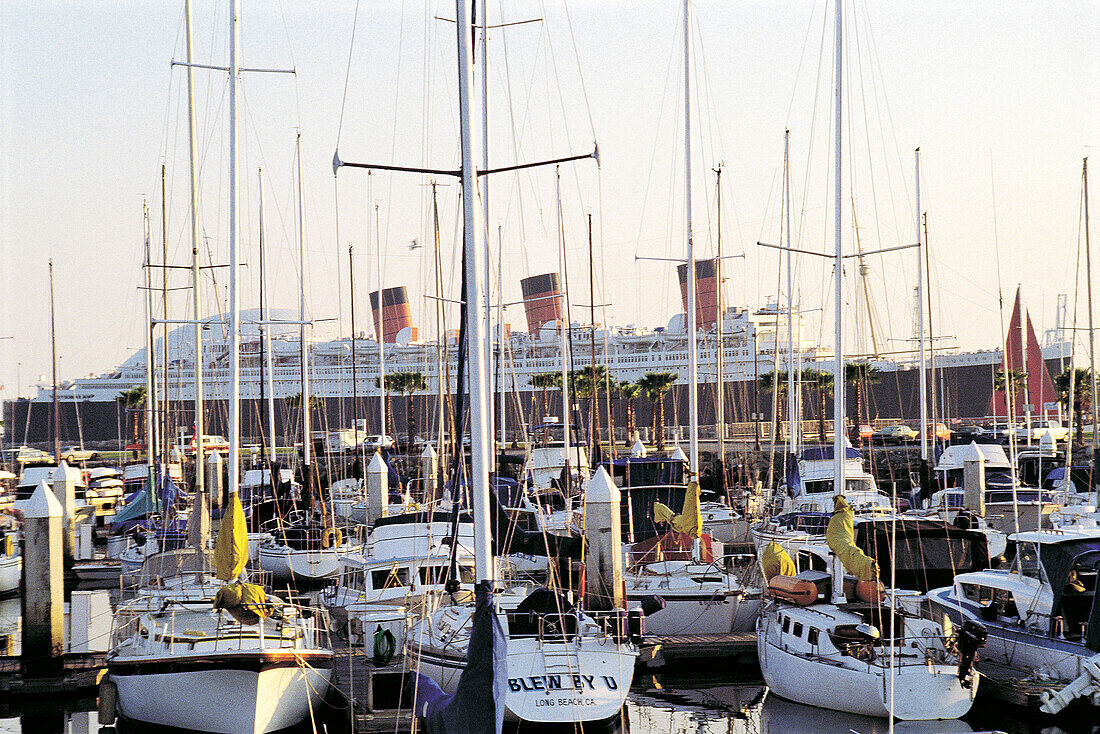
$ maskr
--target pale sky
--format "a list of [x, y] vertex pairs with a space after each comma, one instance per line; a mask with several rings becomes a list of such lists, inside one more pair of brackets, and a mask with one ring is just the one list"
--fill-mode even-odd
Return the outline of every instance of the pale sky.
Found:
[[[921, 210], [927, 212], [932, 263], [934, 329], [965, 349], [991, 349], [1001, 342], [997, 287], [1009, 303], [1019, 282], [1038, 331], [1054, 326], [1057, 293], [1073, 293], [1083, 157], [1100, 141], [1099, 4], [1087, 2], [851, 2], [848, 9], [845, 247], [872, 249], [914, 242], [913, 149], [922, 148]], [[185, 74], [169, 62], [184, 59], [182, 2], [111, 0], [36, 2], [0, 2], [0, 337], [0, 397], [24, 394], [50, 369], [47, 259], [55, 258], [59, 371], [62, 380], [110, 370], [143, 344], [142, 198], [149, 198], [156, 262], [161, 248], [160, 163], [167, 163], [169, 261], [183, 266], [190, 259]], [[378, 203], [385, 286], [407, 285], [421, 333], [431, 334], [431, 219], [426, 176], [376, 174], [343, 169], [334, 187], [331, 160], [338, 144], [342, 159], [450, 169], [458, 165], [453, 26], [453, 2], [360, 2], [349, 0], [241, 0], [242, 65], [297, 68], [297, 75], [245, 75], [242, 111], [242, 308], [257, 305], [258, 167], [264, 166], [268, 288], [275, 306], [297, 308], [298, 280], [294, 233], [294, 134], [302, 129], [309, 308], [333, 332], [349, 333], [347, 242], [355, 243], [357, 329], [370, 331], [368, 294], [376, 285], [372, 200]], [[584, 214], [592, 212], [595, 225], [597, 302], [612, 304], [600, 321], [660, 327], [680, 308], [672, 263], [635, 262], [635, 256], [683, 257], [682, 4], [678, 2], [489, 2], [490, 24], [542, 18], [489, 34], [491, 166], [587, 152], [596, 138], [603, 163], [568, 164], [561, 174], [570, 289], [574, 304], [590, 304]], [[754, 244], [779, 239], [783, 130], [790, 127], [796, 247], [831, 251], [831, 8], [823, 2], [698, 0], [693, 6], [693, 218], [698, 257], [715, 253], [714, 166], [723, 161], [723, 249], [747, 257], [725, 264], [729, 302], [754, 307], [779, 293], [778, 255]], [[553, 169], [490, 179], [490, 223], [495, 254], [498, 225], [504, 252], [504, 300], [518, 301], [520, 277], [559, 269]], [[205, 260], [226, 263], [228, 220], [225, 74], [198, 70], [196, 79]], [[868, 283], [881, 341], [895, 350], [911, 335], [915, 254], [869, 257]], [[795, 290], [815, 339], [831, 344], [831, 270], [821, 258], [798, 258]], [[226, 64], [226, 1], [195, 0], [196, 56], [201, 63]], [[440, 201], [445, 288], [457, 298], [456, 185], [441, 178]], [[203, 286], [204, 315], [217, 312], [224, 296], [224, 271]], [[181, 289], [170, 296], [169, 317], [189, 318], [191, 298]], [[866, 342], [866, 318], [846, 318], [848, 338]], [[850, 267], [848, 309], [862, 308]], [[175, 271], [171, 287], [187, 285], [185, 272]]]

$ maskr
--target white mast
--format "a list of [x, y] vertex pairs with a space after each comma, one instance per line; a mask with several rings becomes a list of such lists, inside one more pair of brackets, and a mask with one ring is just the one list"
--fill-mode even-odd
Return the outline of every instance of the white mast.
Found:
[[229, 97], [229, 151], [230, 155], [229, 208], [229, 320], [228, 327], [230, 340], [229, 351], [230, 386], [228, 411], [229, 453], [228, 491], [232, 494], [239, 490], [240, 397], [239, 353], [240, 355], [238, 272], [238, 245], [239, 231], [238, 210], [239, 188], [237, 99], [240, 75], [239, 62], [239, 31], [238, 26], [239, 0], [230, 0], [230, 74]]
[[[380, 436], [384, 437], [387, 433], [386, 418], [386, 382], [384, 334], [384, 307], [380, 226], [379, 205], [375, 201], [374, 206], [375, 219], [376, 263], [378, 287], [377, 299], [377, 342], [378, 348], [380, 404]], [[379, 446], [384, 445], [384, 438], [379, 438]], [[360, 440], [356, 433], [356, 443]]]
[[686, 310], [689, 372], [688, 386], [689, 402], [689, 474], [691, 479], [698, 478], [698, 359], [696, 303], [696, 275], [692, 229], [691, 172], [691, 114], [690, 93], [691, 69], [690, 0], [684, 0], [684, 64], [685, 104], [684, 108], [685, 136], [685, 222], [687, 277], [687, 306]]
[[[794, 353], [793, 330], [793, 279], [790, 210], [789, 140], [789, 130], [785, 130], [784, 141], [784, 198], [787, 270], [787, 300], [788, 388], [787, 392], [788, 422], [788, 453], [793, 456], [796, 452], [801, 432], [796, 414], [799, 402], [796, 396]], [[801, 391], [801, 375], [799, 375], [798, 386], [799, 394]]]
[[918, 147], [915, 151], [915, 223], [917, 238], [917, 318], [919, 369], [920, 411], [920, 441], [922, 462], [927, 462], [929, 457], [928, 393], [923, 298], [923, 259], [922, 254], [923, 244], [920, 222], [920, 151]]
[[204, 418], [203, 358], [201, 312], [199, 251], [198, 246], [200, 236], [197, 214], [198, 206], [197, 163], [198, 159], [196, 125], [194, 105], [194, 73], [192, 11], [191, 0], [185, 0], [188, 110], [189, 136], [191, 240], [192, 248], [192, 267], [194, 350], [193, 368], [194, 372], [194, 412], [195, 486], [199, 493], [205, 490], [205, 468], [203, 444]]
[[156, 411], [155, 360], [154, 349], [151, 271], [150, 236], [150, 219], [148, 203], [143, 201], [143, 220], [145, 267], [146, 345], [146, 390], [145, 413], [146, 435], [146, 464], [149, 477], [152, 477], [153, 467], [153, 458], [156, 453]]
[[[836, 0], [835, 39], [835, 100], [834, 175], [834, 279], [835, 283], [834, 328], [835, 350], [834, 381], [834, 496], [841, 496], [845, 488], [845, 458], [846, 452], [844, 358], [843, 354], [842, 331], [843, 304], [842, 297], [843, 265], [842, 231], [842, 46], [843, 0]], [[839, 560], [833, 557], [832, 603], [841, 603], [845, 601], [843, 586], [843, 568]]]
[[[263, 183], [262, 169], [258, 173], [259, 195], [258, 201], [259, 217], [260, 269], [263, 274], [260, 285], [263, 298], [264, 307], [261, 312], [260, 323], [261, 334], [265, 355], [267, 411], [269, 455], [270, 461], [274, 462], [276, 458], [274, 392], [272, 343], [270, 333], [270, 303], [267, 285], [266, 254], [264, 247]], [[273, 476], [271, 481], [273, 489], [277, 484]]]
[[299, 255], [300, 288], [299, 305], [299, 326], [301, 381], [300, 391], [302, 416], [303, 476], [304, 491], [308, 494], [311, 488], [311, 463], [312, 445], [310, 403], [311, 399], [309, 382], [308, 347], [306, 340], [306, 280], [302, 189], [300, 135], [298, 130], [296, 137], [297, 191], [298, 197], [297, 232]]
[[842, 297], [843, 263], [842, 232], [842, 92], [843, 68], [842, 64], [843, 16], [843, 0], [836, 0], [835, 39], [835, 82], [834, 175], [834, 249], [835, 315], [834, 334], [835, 352], [834, 377], [834, 494], [842, 495], [845, 489], [844, 460], [846, 451], [844, 359], [842, 337], [843, 302]]
[[487, 407], [490, 395], [487, 389], [486, 337], [485, 272], [482, 214], [478, 201], [476, 122], [472, 104], [473, 81], [471, 52], [472, 40], [472, 15], [471, 0], [456, 0], [456, 22], [458, 49], [459, 98], [464, 246], [466, 250], [465, 271], [467, 282], [466, 311], [466, 326], [469, 343], [468, 354], [468, 377], [470, 396], [471, 465], [470, 485], [474, 516], [475, 538], [475, 568], [477, 581], [492, 581], [495, 576], [489, 523], [490, 519], [488, 485], [492, 449]]
[[[570, 405], [569, 367], [571, 360], [569, 330], [571, 326], [568, 317], [569, 312], [564, 303], [567, 294], [563, 292], [559, 297], [561, 316], [559, 320], [562, 326], [559, 332], [561, 363], [561, 372], [562, 384], [561, 388], [562, 408], [563, 447], [565, 466], [566, 486], [561, 489], [568, 495], [571, 493], [571, 475], [572, 469], [570, 432], [572, 427]], [[556, 201], [559, 241], [559, 266], [561, 282], [566, 283], [565, 241], [562, 208], [560, 180], [560, 170], [556, 165], [555, 169], [556, 183]]]

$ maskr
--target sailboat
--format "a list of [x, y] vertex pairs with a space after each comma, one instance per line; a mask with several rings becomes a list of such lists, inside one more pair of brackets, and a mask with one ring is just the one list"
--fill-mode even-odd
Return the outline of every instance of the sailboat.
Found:
[[[266, 595], [262, 587], [241, 580], [248, 560], [247, 526], [239, 494], [240, 383], [239, 368], [239, 304], [237, 286], [238, 240], [237, 99], [239, 80], [237, 4], [234, 0], [230, 20], [230, 217], [229, 336], [230, 398], [228, 408], [230, 449], [229, 506], [222, 519], [215, 550], [216, 575], [226, 583], [217, 591], [213, 606], [184, 597], [167, 597], [156, 610], [132, 617], [116, 616], [116, 644], [108, 657], [109, 681], [116, 688], [118, 712], [121, 718], [153, 725], [228, 734], [273, 732], [303, 722], [327, 692], [333, 666], [333, 651], [321, 642], [326, 629], [326, 617]], [[189, 40], [191, 35], [190, 2], [186, 11]]]
[[[619, 714], [631, 682], [638, 648], [627, 634], [624, 610], [590, 614], [570, 604], [564, 596], [548, 590], [537, 590], [521, 602], [514, 612], [503, 612], [492, 597], [497, 575], [491, 536], [489, 468], [492, 464], [493, 444], [489, 428], [493, 399], [489, 390], [485, 294], [487, 290], [485, 260], [488, 246], [479, 208], [474, 128], [477, 124], [472, 104], [472, 25], [471, 0], [456, 0], [461, 138], [461, 170], [466, 282], [465, 323], [468, 339], [471, 451], [471, 471], [468, 485], [474, 514], [475, 604], [447, 604], [409, 631], [406, 650], [410, 669], [432, 683], [420, 685], [418, 691], [451, 694], [471, 688], [470, 678], [478, 673], [490, 679], [490, 690], [469, 691], [496, 721], [495, 728], [499, 731], [500, 717], [518, 721], [567, 724], [604, 720]], [[483, 722], [487, 731], [494, 725], [492, 720]], [[469, 708], [459, 713], [474, 716]]]
[[[843, 430], [834, 430], [833, 513], [825, 533], [831, 553], [831, 573], [812, 571], [796, 572], [794, 562], [778, 543], [769, 543], [760, 559], [768, 585], [768, 597], [757, 624], [757, 649], [762, 674], [772, 693], [796, 702], [858, 714], [911, 720], [952, 719], [968, 713], [976, 694], [979, 677], [972, 668], [980, 635], [957, 639], [958, 659], [947, 650], [942, 629], [935, 623], [907, 614], [899, 606], [894, 592], [888, 602], [879, 580], [878, 564], [853, 544], [854, 513], [846, 499], [847, 441]], [[835, 376], [844, 375], [842, 331], [843, 294], [842, 199], [842, 117], [843, 1], [835, 0], [835, 97], [834, 304]], [[834, 426], [844, 426], [845, 390], [834, 390]]]

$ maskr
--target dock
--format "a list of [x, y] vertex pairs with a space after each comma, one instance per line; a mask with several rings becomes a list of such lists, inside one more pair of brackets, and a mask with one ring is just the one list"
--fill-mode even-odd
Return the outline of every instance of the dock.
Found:
[[705, 659], [726, 659], [737, 664], [749, 660], [755, 665], [757, 652], [757, 638], [753, 632], [713, 634], [687, 634], [656, 637], [647, 637], [642, 646], [642, 652], [639, 658], [639, 664], [646, 668], [658, 668], [680, 662]]
[[63, 695], [68, 696], [95, 691], [106, 672], [106, 653], [70, 653], [63, 656], [59, 673], [50, 677], [30, 677], [25, 675], [24, 664], [21, 657], [10, 656], [0, 657], [0, 697], [6, 698], [16, 696], [50, 696]]
[[385, 666], [376, 666], [361, 648], [337, 647], [335, 651], [334, 670], [327, 702], [330, 707], [328, 718], [344, 718], [353, 724], [352, 729], [355, 733], [394, 732], [411, 731], [413, 726], [412, 708], [405, 689], [406, 672], [403, 658], [396, 658]]

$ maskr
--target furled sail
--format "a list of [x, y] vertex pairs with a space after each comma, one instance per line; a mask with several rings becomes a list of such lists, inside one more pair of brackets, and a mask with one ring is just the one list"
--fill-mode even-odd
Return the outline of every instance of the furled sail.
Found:
[[859, 581], [876, 581], [879, 575], [878, 564], [854, 544], [854, 513], [843, 496], [838, 495], [834, 499], [834, 513], [827, 526], [826, 537], [829, 549], [840, 559], [846, 571], [856, 576]]

